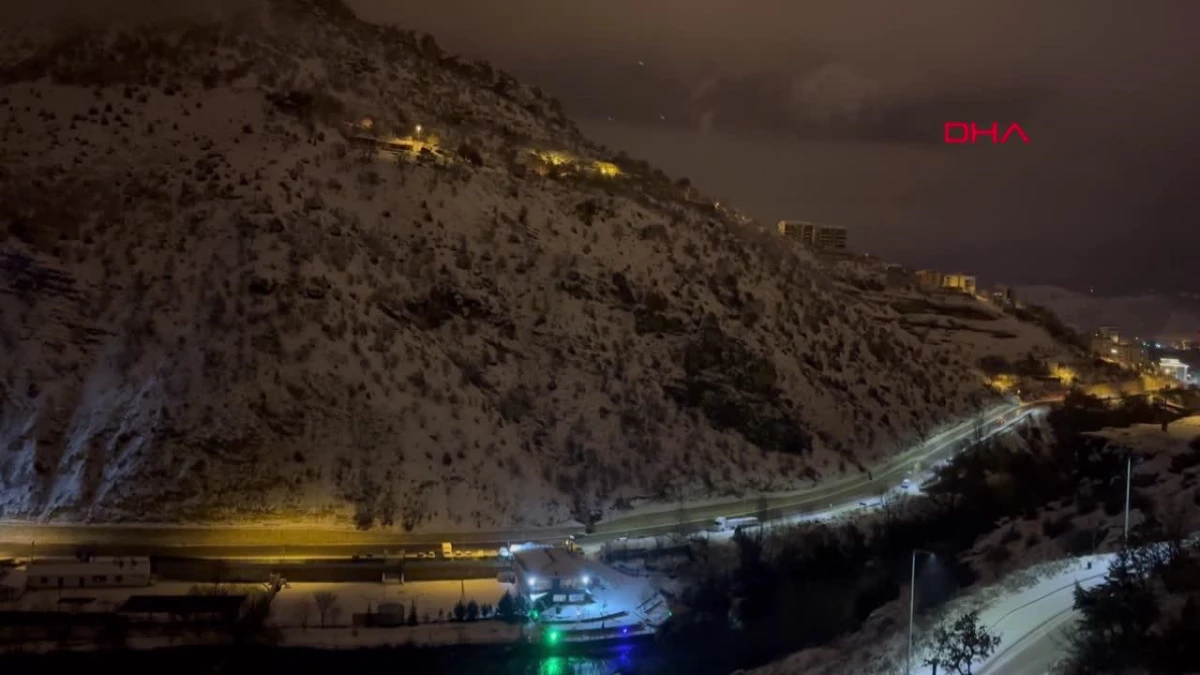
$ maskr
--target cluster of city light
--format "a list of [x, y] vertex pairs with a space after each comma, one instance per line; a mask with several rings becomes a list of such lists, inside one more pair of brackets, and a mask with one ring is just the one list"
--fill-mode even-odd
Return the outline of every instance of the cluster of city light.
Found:
[[542, 164], [551, 167], [573, 168], [592, 172], [610, 178], [620, 176], [622, 172], [615, 163], [593, 160], [582, 160], [564, 152], [549, 150], [531, 150], [530, 153], [536, 157]]
[[621, 173], [619, 168], [614, 164], [608, 162], [596, 161], [593, 164], [597, 172], [606, 177], [616, 177]]
[[1052, 372], [1052, 376], [1057, 379], [1065, 385], [1071, 385], [1078, 379], [1078, 375], [1075, 370], [1067, 366], [1059, 364], [1055, 366]]
[[1009, 374], [1000, 374], [991, 379], [991, 386], [999, 392], [1006, 393], [1013, 390], [1017, 383], [1017, 379], [1015, 375]]

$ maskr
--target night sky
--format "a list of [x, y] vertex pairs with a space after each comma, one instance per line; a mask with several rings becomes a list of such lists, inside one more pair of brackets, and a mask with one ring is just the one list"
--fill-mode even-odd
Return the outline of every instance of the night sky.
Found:
[[[1104, 293], [1200, 291], [1200, 47], [1200, 2], [1191, 0], [528, 0], [348, 0], [362, 18], [432, 32], [451, 50], [490, 61], [560, 98], [590, 137], [653, 162], [767, 223], [786, 217], [849, 225], [852, 248], [918, 267], [977, 273], [984, 281], [1055, 284]], [[941, 139], [946, 120], [1019, 122], [1032, 143], [945, 145]], [[0, 10], [80, 14], [77, 0], [0, 1]], [[85, 6], [106, 16], [130, 15], [135, 4], [163, 8], [160, 0], [98, 0]], [[242, 0], [198, 0], [187, 5], [235, 5]]]
[[[434, 32], [445, 46], [472, 57], [485, 58], [561, 98], [586, 133], [610, 146], [650, 160], [767, 222], [793, 217], [848, 225], [852, 247], [908, 264], [974, 272], [987, 279], [1018, 283], [1049, 283], [1102, 292], [1200, 291], [1200, 173], [1195, 165], [1200, 161], [1200, 3], [1189, 0], [913, 0], [753, 0], [604, 0], [440, 0], [420, 3], [397, 0], [350, 0], [362, 17]], [[1031, 144], [948, 146], [941, 140], [946, 120], [1017, 121], [1031, 137]]]

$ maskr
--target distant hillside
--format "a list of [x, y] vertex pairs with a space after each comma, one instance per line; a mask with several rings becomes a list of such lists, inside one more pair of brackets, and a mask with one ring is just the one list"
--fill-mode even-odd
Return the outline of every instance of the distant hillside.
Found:
[[1052, 286], [1028, 286], [1015, 289], [1019, 297], [1029, 302], [1045, 306], [1055, 312], [1066, 322], [1083, 332], [1090, 332], [1100, 326], [1115, 325], [1131, 337], [1156, 338], [1165, 339], [1187, 337], [1196, 338], [1200, 327], [1200, 301], [1153, 295], [1100, 297]]
[[[432, 38], [364, 23], [331, 0], [245, 1], [232, 19], [143, 22], [127, 26], [3, 37], [0, 75], [0, 516], [127, 520], [320, 519], [412, 530], [546, 525], [607, 513], [640, 496], [662, 501], [793, 488], [866, 464], [977, 408], [987, 395], [974, 364], [1004, 330], [948, 331], [856, 286], [788, 242], [763, 234], [651, 167], [588, 142], [547, 95], [489, 67], [444, 54]], [[973, 337], [969, 348], [947, 336], [956, 331]]]

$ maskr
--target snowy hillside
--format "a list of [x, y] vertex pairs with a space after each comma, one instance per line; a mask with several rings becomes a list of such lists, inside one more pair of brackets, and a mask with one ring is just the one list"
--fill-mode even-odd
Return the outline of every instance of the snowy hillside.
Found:
[[583, 139], [555, 101], [491, 68], [445, 56], [431, 39], [361, 23], [334, 1], [262, 0], [228, 23], [166, 22], [99, 31], [81, 30], [40, 42], [32, 31], [7, 39], [0, 75], [0, 515], [155, 521], [265, 518], [344, 519], [410, 529], [528, 526], [564, 521], [639, 496], [667, 499], [796, 486], [882, 456], [949, 418], [968, 413], [981, 389], [972, 356], [901, 322], [895, 308], [835, 279], [803, 252], [738, 221], [643, 163], [607, 153]]
[[[914, 672], [931, 673], [920, 656], [931, 639], [932, 629], [942, 618], [971, 610], [980, 610], [982, 623], [1002, 636], [1001, 647], [991, 661], [1003, 662], [1018, 655], [1040, 634], [1052, 615], [1061, 629], [1073, 599], [1071, 592], [1077, 581], [1087, 586], [1098, 584], [1113, 554], [1122, 545], [1123, 511], [1118, 497], [1115, 509], [1093, 494], [1093, 487], [1081, 485], [1079, 494], [1033, 510], [1019, 518], [1003, 519], [990, 533], [980, 537], [962, 559], [981, 573], [981, 582], [926, 616], [917, 618]], [[1128, 451], [1134, 455], [1130, 525], [1134, 534], [1150, 522], [1157, 523], [1160, 532], [1195, 533], [1200, 525], [1200, 418], [1187, 416], [1170, 423], [1165, 431], [1158, 425], [1141, 424], [1085, 434], [1121, 453]], [[807, 649], [752, 671], [756, 675], [888, 675], [902, 671], [907, 649], [909, 596], [901, 592], [896, 599], [876, 610], [856, 632], [847, 634], [828, 645]], [[974, 672], [1046, 672], [1042, 670], [991, 669], [977, 663]], [[1118, 471], [1109, 494], [1122, 495], [1123, 476]], [[1050, 645], [1053, 656], [1062, 656], [1061, 641]], [[1022, 440], [1011, 436], [1005, 440], [1018, 448]]]
[[1016, 289], [1018, 297], [1049, 308], [1069, 324], [1084, 332], [1090, 332], [1101, 326], [1117, 326], [1129, 337], [1172, 339], [1184, 338], [1194, 340], [1200, 330], [1200, 304], [1195, 299], [1148, 295], [1109, 297], [1100, 297], [1052, 286], [1029, 286]]

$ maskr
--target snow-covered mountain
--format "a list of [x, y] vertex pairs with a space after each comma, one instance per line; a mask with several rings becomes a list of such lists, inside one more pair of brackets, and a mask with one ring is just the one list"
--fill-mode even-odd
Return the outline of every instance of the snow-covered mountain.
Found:
[[1195, 340], [1200, 329], [1200, 302], [1192, 298], [1175, 298], [1151, 294], [1105, 297], [1082, 293], [1054, 286], [1028, 286], [1015, 289], [1019, 297], [1049, 308], [1069, 324], [1086, 333], [1102, 326], [1117, 326], [1129, 337], [1169, 339], [1185, 338]]
[[790, 244], [744, 224], [647, 165], [607, 151], [583, 139], [553, 99], [487, 66], [445, 55], [431, 38], [364, 23], [331, 0], [248, 1], [236, 15], [6, 37], [0, 79], [0, 516], [150, 520], [342, 519], [413, 529], [535, 525], [564, 521], [638, 497], [668, 499], [795, 487], [874, 459], [971, 408], [981, 386], [965, 352], [901, 322], [899, 314]]

